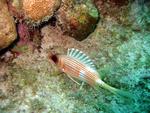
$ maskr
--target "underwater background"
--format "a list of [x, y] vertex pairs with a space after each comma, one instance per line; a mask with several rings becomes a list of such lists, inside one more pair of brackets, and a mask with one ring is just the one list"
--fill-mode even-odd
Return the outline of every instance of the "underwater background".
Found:
[[[38, 10], [37, 14], [38, 16], [32, 15], [32, 10], [26, 10], [30, 5], [28, 7], [28, 0], [1, 0], [0, 3], [0, 70], [0, 113], [149, 113], [150, 111], [150, 0], [83, 0], [61, 0], [54, 5], [46, 6], [46, 0], [40, 0], [41, 8], [46, 7], [48, 10], [47, 16], [44, 11], [47, 9]], [[70, 79], [53, 64], [48, 57], [48, 52], [53, 51], [57, 53], [66, 55], [68, 48], [76, 48], [84, 52], [93, 60], [100, 75], [103, 81], [116, 88], [127, 91], [135, 95], [135, 100], [133, 101], [123, 99], [102, 88], [96, 90], [88, 84], [84, 84], [82, 88]], [[11, 41], [10, 41], [9, 35], [16, 38], [15, 42], [13, 37]], [[55, 4], [54, 0], [47, 0], [50, 2]], [[52, 8], [51, 12], [48, 11]], [[4, 39], [3, 37], [9, 37]]]

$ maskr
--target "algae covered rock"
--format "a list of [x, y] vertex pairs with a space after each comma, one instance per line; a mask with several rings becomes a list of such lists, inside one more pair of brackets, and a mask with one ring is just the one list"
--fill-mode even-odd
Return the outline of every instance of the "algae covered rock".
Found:
[[86, 38], [91, 32], [93, 32], [99, 19], [99, 13], [96, 7], [92, 1], [90, 0], [82, 0], [78, 1], [74, 0], [66, 0], [62, 1], [64, 2], [60, 9], [59, 10], [59, 15], [58, 13], [59, 21], [60, 25], [63, 31], [70, 36], [71, 36], [78, 40], [82, 40]]
[[[62, 0], [23, 0], [19, 3], [20, 5], [18, 6], [21, 6], [21, 9], [24, 15], [24, 18], [30, 23], [34, 23], [39, 24], [44, 21], [46, 21], [51, 17], [53, 16], [54, 12], [55, 11], [59, 8], [61, 1]], [[18, 7], [16, 4], [16, 8]], [[16, 0], [14, 0], [15, 3]]]
[[0, 3], [0, 50], [7, 47], [8, 46], [15, 40], [17, 35], [14, 21], [10, 14], [9, 15], [7, 4], [5, 0], [1, 0]]

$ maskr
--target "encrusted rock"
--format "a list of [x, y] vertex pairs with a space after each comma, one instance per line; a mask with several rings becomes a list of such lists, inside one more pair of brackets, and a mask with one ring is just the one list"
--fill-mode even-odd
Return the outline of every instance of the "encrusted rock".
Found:
[[22, 7], [25, 17], [26, 20], [28, 20], [28, 22], [31, 22], [39, 24], [41, 22], [46, 21], [54, 14], [54, 10], [55, 11], [59, 8], [61, 1], [62, 0], [22, 0]]
[[16, 39], [17, 35], [14, 21], [10, 14], [9, 14], [7, 5], [6, 0], [0, 0], [0, 50], [7, 47], [8, 46]]
[[58, 12], [60, 13], [58, 14], [60, 25], [63, 31], [70, 36], [71, 36], [78, 40], [82, 40], [86, 38], [91, 32], [93, 32], [99, 19], [99, 14], [98, 10], [91, 0], [84, 0], [79, 1], [75, 0], [66, 0], [62, 1], [64, 2]]

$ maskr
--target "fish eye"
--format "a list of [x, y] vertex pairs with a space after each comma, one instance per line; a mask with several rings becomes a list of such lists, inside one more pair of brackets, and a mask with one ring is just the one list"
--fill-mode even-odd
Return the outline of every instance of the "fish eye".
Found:
[[58, 58], [57, 55], [52, 55], [51, 58], [55, 64], [56, 63], [58, 62]]

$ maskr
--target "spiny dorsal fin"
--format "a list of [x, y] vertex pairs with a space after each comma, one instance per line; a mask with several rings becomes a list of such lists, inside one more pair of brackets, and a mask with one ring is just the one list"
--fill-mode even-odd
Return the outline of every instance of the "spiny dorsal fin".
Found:
[[67, 56], [68, 56], [72, 57], [80, 61], [91, 68], [95, 70], [96, 70], [95, 66], [93, 62], [86, 54], [81, 51], [77, 50], [79, 49], [72, 48], [70, 50], [69, 48], [67, 52]]

